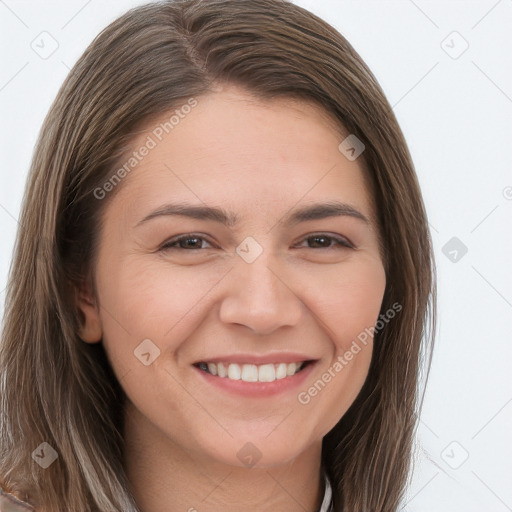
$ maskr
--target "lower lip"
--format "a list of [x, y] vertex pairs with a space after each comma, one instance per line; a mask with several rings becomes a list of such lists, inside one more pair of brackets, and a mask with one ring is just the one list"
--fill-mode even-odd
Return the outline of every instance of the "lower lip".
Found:
[[313, 370], [316, 365], [316, 361], [309, 363], [306, 367], [294, 375], [286, 377], [282, 379], [277, 379], [271, 382], [247, 382], [240, 380], [233, 380], [226, 377], [218, 377], [204, 371], [194, 366], [194, 368], [206, 382], [220, 389], [239, 395], [251, 397], [266, 397], [295, 390], [304, 383]]

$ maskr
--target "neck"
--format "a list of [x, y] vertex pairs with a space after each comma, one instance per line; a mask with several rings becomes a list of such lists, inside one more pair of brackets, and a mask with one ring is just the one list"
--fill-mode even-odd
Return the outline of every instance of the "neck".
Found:
[[295, 458], [281, 465], [265, 468], [247, 468], [228, 465], [210, 458], [203, 454], [184, 450], [145, 419], [128, 400], [125, 412], [124, 434], [125, 440], [125, 466], [131, 490], [141, 512], [181, 511], [196, 512], [234, 512], [245, 509], [267, 512], [278, 510], [282, 512], [318, 512], [323, 499], [324, 483], [321, 474], [321, 443], [312, 446]]

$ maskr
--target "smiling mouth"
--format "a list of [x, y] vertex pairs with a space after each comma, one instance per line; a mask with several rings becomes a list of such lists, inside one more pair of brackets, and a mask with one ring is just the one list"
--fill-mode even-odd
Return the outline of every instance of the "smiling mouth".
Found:
[[224, 363], [213, 363], [201, 362], [194, 365], [201, 370], [211, 375], [232, 380], [240, 380], [246, 382], [271, 382], [293, 376], [303, 370], [311, 361], [300, 361], [289, 363], [263, 364], [262, 365], [248, 364]]

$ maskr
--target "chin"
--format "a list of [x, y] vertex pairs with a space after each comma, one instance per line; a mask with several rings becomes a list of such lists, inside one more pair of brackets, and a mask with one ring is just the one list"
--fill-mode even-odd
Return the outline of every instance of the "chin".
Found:
[[[298, 433], [296, 429], [292, 432], [288, 429], [278, 432], [280, 426], [269, 428], [268, 424], [262, 429], [249, 428], [245, 425], [236, 430], [231, 429], [232, 438], [227, 433], [221, 438], [210, 438], [204, 441], [203, 453], [209, 453], [211, 457], [220, 463], [241, 468], [257, 468], [261, 469], [284, 465], [291, 462], [308, 448], [306, 436]], [[302, 439], [305, 442], [297, 442]]]

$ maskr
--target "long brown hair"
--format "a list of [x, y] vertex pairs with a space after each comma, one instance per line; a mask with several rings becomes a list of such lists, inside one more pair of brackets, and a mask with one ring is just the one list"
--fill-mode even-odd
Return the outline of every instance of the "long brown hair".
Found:
[[[412, 160], [394, 114], [373, 74], [345, 38], [326, 22], [286, 0], [176, 0], [148, 4], [129, 11], [100, 33], [75, 65], [60, 90], [42, 127], [30, 170], [8, 284], [0, 352], [0, 486], [46, 511], [137, 511], [123, 468], [122, 389], [112, 372], [101, 344], [84, 344], [77, 335], [82, 319], [76, 302], [76, 291], [94, 269], [98, 229], [103, 209], [113, 194], [101, 200], [93, 193], [108, 180], [141, 123], [177, 107], [212, 90], [214, 84], [223, 82], [241, 85], [260, 99], [291, 97], [317, 103], [366, 145], [362, 157], [371, 181], [383, 246], [387, 282], [381, 312], [389, 311], [397, 303], [403, 307], [398, 315], [376, 334], [370, 370], [365, 384], [352, 406], [323, 441], [322, 464], [332, 483], [334, 512], [396, 511], [402, 497], [410, 468], [411, 449], [421, 403], [420, 369], [429, 370], [435, 323], [435, 272], [427, 218]], [[32, 453], [45, 441], [59, 456], [46, 470], [34, 462]]]

